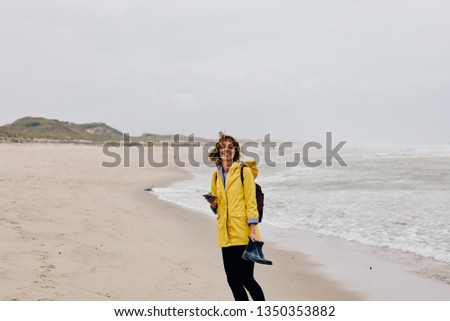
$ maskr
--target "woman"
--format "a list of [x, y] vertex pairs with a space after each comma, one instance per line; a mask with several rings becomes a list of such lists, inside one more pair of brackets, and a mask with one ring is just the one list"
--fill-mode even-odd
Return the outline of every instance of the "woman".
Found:
[[264, 294], [261, 288], [254, 278], [253, 274], [255, 262], [242, 259], [242, 255], [250, 239], [254, 241], [259, 241], [259, 232], [257, 227], [258, 219], [258, 213], [255, 192], [254, 178], [257, 174], [258, 170], [254, 161], [246, 163], [243, 169], [243, 179], [241, 179], [241, 169], [243, 165], [238, 161], [240, 157], [240, 145], [233, 137], [219, 132], [220, 138], [216, 144], [215, 148], [209, 155], [209, 159], [215, 162], [217, 169], [213, 174], [211, 184], [211, 195], [207, 199], [212, 209], [217, 215], [217, 231], [218, 245], [222, 251], [223, 263], [229, 285], [236, 301], [242, 301], [249, 300], [246, 289], [254, 301], [261, 301], [265, 300]]

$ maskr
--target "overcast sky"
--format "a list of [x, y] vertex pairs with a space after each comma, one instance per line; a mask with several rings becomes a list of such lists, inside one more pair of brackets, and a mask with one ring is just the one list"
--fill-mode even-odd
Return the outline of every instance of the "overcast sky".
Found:
[[79, 123], [104, 122], [120, 130], [134, 135], [147, 132], [165, 134], [178, 132], [214, 138], [221, 129], [239, 138], [262, 138], [267, 133], [278, 139], [303, 141], [325, 138], [325, 132], [332, 131], [337, 139], [366, 143], [450, 143], [450, 0], [371, 0], [221, 1], [79, 0], [0, 0], [0, 126], [24, 116], [41, 116]]

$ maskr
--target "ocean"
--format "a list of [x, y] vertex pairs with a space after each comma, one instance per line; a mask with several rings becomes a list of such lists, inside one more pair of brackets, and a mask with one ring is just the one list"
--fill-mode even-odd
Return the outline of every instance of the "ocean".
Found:
[[[280, 228], [291, 228], [339, 238], [377, 248], [386, 248], [396, 251], [413, 254], [439, 262], [450, 263], [450, 145], [424, 145], [420, 146], [371, 147], [348, 149], [343, 156], [346, 166], [340, 166], [335, 160], [332, 166], [307, 167], [303, 164], [293, 167], [286, 167], [286, 160], [294, 158], [288, 154], [283, 157], [274, 157], [276, 167], [267, 166], [264, 161], [260, 161], [257, 181], [262, 187], [265, 194], [264, 223]], [[200, 196], [209, 191], [211, 175], [214, 169], [206, 166], [188, 169], [194, 176], [193, 180], [184, 181], [165, 188], [154, 188], [155, 193], [161, 198], [196, 210], [208, 215], [213, 215], [204, 199]]]

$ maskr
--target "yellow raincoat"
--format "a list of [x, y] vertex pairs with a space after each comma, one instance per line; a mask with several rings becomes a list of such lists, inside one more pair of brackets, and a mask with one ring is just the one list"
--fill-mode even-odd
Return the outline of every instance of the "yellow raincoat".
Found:
[[[217, 231], [218, 247], [224, 247], [239, 245], [247, 245], [251, 230], [249, 224], [254, 223], [258, 223], [258, 214], [254, 179], [257, 177], [258, 169], [255, 161], [248, 161], [244, 163], [234, 162], [229, 170], [225, 189], [223, 180], [218, 170], [213, 173], [211, 184], [211, 193], [217, 197]], [[243, 171], [243, 184], [241, 180], [241, 166], [244, 166]], [[258, 228], [255, 227], [257, 239], [260, 239]]]

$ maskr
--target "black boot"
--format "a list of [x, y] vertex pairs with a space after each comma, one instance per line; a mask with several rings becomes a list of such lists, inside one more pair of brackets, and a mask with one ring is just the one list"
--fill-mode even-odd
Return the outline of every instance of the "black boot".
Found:
[[246, 260], [251, 261], [258, 263], [260, 263], [261, 259], [259, 256], [256, 245], [257, 245], [255, 241], [254, 243], [249, 237], [249, 241], [247, 246], [242, 256], [242, 258]]
[[262, 261], [257, 263], [259, 263], [268, 265], [272, 265], [273, 264], [272, 261], [266, 259], [262, 251], [262, 247], [264, 243], [265, 242], [259, 241], [258, 241], [254, 243], [256, 243], [256, 248], [259, 256], [261, 260]]

